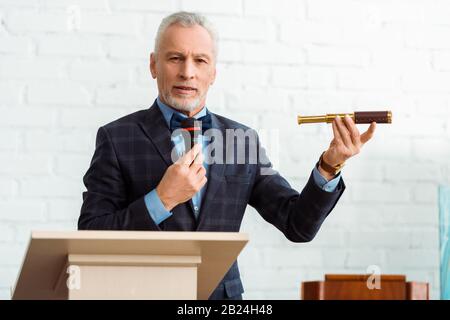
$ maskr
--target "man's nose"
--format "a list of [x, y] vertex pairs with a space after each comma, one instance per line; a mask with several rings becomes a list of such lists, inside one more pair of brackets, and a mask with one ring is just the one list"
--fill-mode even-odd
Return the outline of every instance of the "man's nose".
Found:
[[186, 59], [182, 65], [181, 69], [179, 74], [181, 78], [186, 79], [190, 79], [194, 78], [195, 74], [195, 67], [193, 62], [188, 59]]

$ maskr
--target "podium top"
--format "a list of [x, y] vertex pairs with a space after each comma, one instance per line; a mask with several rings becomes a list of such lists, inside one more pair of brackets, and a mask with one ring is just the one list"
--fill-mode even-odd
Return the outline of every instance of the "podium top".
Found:
[[31, 231], [31, 239], [68, 239], [109, 240], [156, 240], [190, 240], [213, 241], [248, 241], [248, 235], [244, 233], [224, 232], [196, 232], [174, 231], [116, 231], [94, 230], [85, 230], [81, 231]]
[[[370, 274], [355, 275], [351, 274], [326, 274], [325, 277], [325, 281], [366, 281], [371, 277], [374, 275]], [[405, 282], [406, 280], [406, 276], [404, 275], [379, 275], [381, 281], [398, 281]]]
[[14, 290], [13, 299], [58, 299], [57, 294], [54, 289], [63, 269], [65, 268], [69, 254], [98, 255], [139, 255], [143, 256], [156, 255], [201, 256], [201, 262], [198, 266], [198, 284], [197, 291], [199, 299], [207, 299], [236, 259], [238, 255], [248, 241], [248, 235], [244, 233], [222, 232], [200, 232], [138, 231], [33, 231], [31, 235], [31, 239]]

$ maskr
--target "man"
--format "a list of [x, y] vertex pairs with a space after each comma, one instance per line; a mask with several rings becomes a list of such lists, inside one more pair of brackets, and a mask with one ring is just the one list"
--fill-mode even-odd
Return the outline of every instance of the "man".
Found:
[[[293, 242], [306, 242], [312, 240], [326, 217], [330, 213], [345, 189], [344, 183], [337, 168], [349, 158], [359, 152], [363, 144], [372, 137], [375, 127], [375, 122], [361, 135], [350, 118], [335, 120], [332, 126], [334, 137], [328, 149], [321, 156], [301, 194], [291, 188], [287, 181], [274, 171], [257, 139], [258, 160], [251, 164], [247, 156], [244, 163], [208, 163], [204, 156], [206, 144], [202, 139], [188, 152], [179, 136], [170, 134], [179, 129], [184, 118], [195, 118], [226, 135], [226, 130], [251, 130], [244, 125], [210, 112], [205, 106], [208, 87], [214, 83], [216, 75], [217, 39], [207, 20], [198, 14], [178, 12], [163, 19], [156, 38], [154, 51], [150, 57], [150, 70], [153, 78], [157, 80], [159, 94], [157, 99], [149, 109], [136, 112], [101, 127], [97, 134], [96, 148], [90, 167], [83, 179], [88, 191], [83, 193], [83, 203], [78, 225], [79, 229], [91, 229], [185, 231], [219, 231], [238, 232], [247, 204], [253, 206], [265, 220], [272, 224]], [[209, 299], [242, 299], [243, 288], [236, 262], [212, 294]], [[172, 151], [179, 156], [178, 160], [171, 159]]]

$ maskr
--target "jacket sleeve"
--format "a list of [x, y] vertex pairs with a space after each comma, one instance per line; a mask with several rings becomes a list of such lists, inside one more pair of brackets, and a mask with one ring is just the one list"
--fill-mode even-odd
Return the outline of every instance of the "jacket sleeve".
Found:
[[100, 127], [97, 133], [96, 144], [96, 148], [90, 166], [83, 179], [87, 191], [83, 192], [83, 202], [80, 215], [78, 222], [78, 230], [161, 230], [151, 218], [147, 210], [143, 196], [131, 202], [127, 198], [127, 186], [121, 171], [120, 165], [111, 140], [105, 128]]
[[328, 215], [332, 210], [343, 193], [345, 186], [343, 179], [341, 178], [335, 190], [331, 192], [325, 191], [315, 183], [312, 172], [303, 190], [299, 193], [291, 187], [289, 183], [273, 168], [266, 154], [265, 149], [261, 147], [258, 138], [258, 159], [253, 187], [250, 195], [249, 204], [256, 209], [263, 218], [277, 228], [290, 240], [294, 242], [309, 242], [314, 238], [323, 222]]

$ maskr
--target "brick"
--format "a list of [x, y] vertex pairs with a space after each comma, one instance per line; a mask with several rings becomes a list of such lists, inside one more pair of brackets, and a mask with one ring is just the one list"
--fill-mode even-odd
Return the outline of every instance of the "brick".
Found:
[[278, 18], [304, 18], [306, 14], [305, 1], [291, 0], [283, 0], [275, 2], [268, 0], [244, 0], [244, 12], [245, 16], [260, 16], [264, 17], [271, 16]]
[[143, 19], [138, 15], [134, 14], [114, 13], [85, 13], [81, 16], [80, 27], [80, 32], [86, 33], [103, 34], [109, 35], [132, 36], [137, 35]]
[[41, 84], [29, 84], [27, 92], [27, 101], [32, 104], [59, 105], [84, 105], [89, 104], [91, 96], [90, 97], [90, 92], [77, 83], [65, 82], [67, 83]]
[[125, 106], [136, 106], [136, 108], [140, 108], [144, 106], [150, 106], [157, 97], [156, 88], [152, 88], [153, 90], [145, 88], [118, 86], [119, 87], [111, 88], [100, 89], [97, 91], [96, 104], [101, 105], [107, 105], [114, 106], [112, 105]]
[[224, 90], [229, 90], [241, 88], [245, 85], [254, 86], [263, 86], [268, 84], [269, 73], [267, 69], [262, 68], [255, 66], [236, 65], [224, 64], [217, 64], [217, 76], [213, 88]]
[[285, 66], [277, 66], [272, 68], [271, 79], [271, 84], [277, 87], [284, 87], [301, 88], [305, 89], [308, 85], [308, 71], [303, 67], [298, 67], [294, 68]]
[[62, 9], [67, 10], [70, 6], [79, 7], [82, 12], [90, 10], [108, 10], [108, 2], [101, 1], [83, 0], [39, 0], [39, 7], [49, 10]]
[[435, 203], [438, 199], [438, 186], [434, 183], [421, 183], [414, 186], [412, 192], [414, 201], [420, 203]]
[[37, 36], [37, 49], [38, 55], [49, 56], [60, 56], [83, 57], [100, 57], [105, 56], [105, 52], [103, 42], [103, 38], [96, 36], [89, 36], [81, 35], [77, 37], [66, 35], [46, 34]]
[[283, 43], [299, 45], [314, 44], [333, 44], [338, 43], [337, 39], [341, 39], [343, 35], [341, 29], [334, 24], [320, 23], [306, 20], [298, 22], [298, 21], [289, 20], [280, 22], [280, 39]]
[[437, 268], [439, 265], [439, 257], [438, 250], [418, 249], [411, 249], [409, 250], [391, 250], [387, 252], [386, 263], [387, 265], [392, 267], [413, 269], [428, 268]]
[[5, 23], [7, 28], [13, 32], [18, 33], [26, 33], [49, 32], [55, 32], [64, 31], [66, 24], [67, 19], [66, 14], [57, 13], [41, 12], [37, 12], [33, 10], [22, 10], [20, 11], [13, 11], [7, 14], [5, 18]]
[[32, 42], [30, 38], [25, 36], [16, 36], [0, 35], [0, 54], [12, 54], [15, 56], [31, 56], [33, 47]]
[[450, 26], [428, 26], [424, 28], [416, 24], [409, 24], [404, 29], [404, 42], [407, 48], [426, 49], [450, 49], [450, 41], [448, 41], [448, 34], [450, 31]]
[[301, 267], [305, 266], [312, 267], [320, 267], [323, 263], [323, 257], [319, 250], [304, 248], [299, 245], [289, 248], [284, 247], [275, 249], [269, 249], [265, 250], [264, 261], [265, 265], [273, 267]]
[[47, 128], [52, 125], [56, 122], [56, 110], [49, 108], [43, 108], [35, 107], [31, 108], [27, 107], [1, 108], [0, 106], [0, 114], [2, 114], [2, 117], [0, 117], [0, 124], [5, 127], [11, 127], [16, 128], [16, 126], [43, 127]]
[[9, 198], [17, 193], [17, 183], [11, 178], [7, 178], [3, 177], [1, 181], [0, 179], [0, 196]]
[[25, 197], [64, 197], [75, 198], [80, 197], [83, 190], [82, 181], [75, 181], [71, 179], [60, 177], [54, 177], [48, 176], [46, 177], [39, 177], [31, 179], [27, 178], [20, 179], [19, 194]]
[[241, 42], [235, 41], [220, 40], [218, 52], [218, 61], [223, 63], [242, 62], [243, 58], [243, 51]]
[[78, 200], [62, 199], [53, 199], [49, 200], [48, 204], [49, 208], [49, 219], [54, 223], [60, 221], [72, 222], [76, 222], [80, 214], [81, 205], [82, 205], [81, 195]]
[[[5, 242], [12, 242], [14, 238], [15, 234], [15, 231], [12, 225], [2, 223], [2, 225], [0, 225], [0, 243]], [[0, 189], [1, 187], [1, 182], [0, 184]]]
[[[257, 40], [262, 41], [268, 39], [270, 29], [269, 22], [265, 20], [261, 19], [256, 19], [250, 18], [244, 19], [242, 18], [217, 16], [211, 19], [219, 33], [220, 39], [229, 40]], [[232, 25], [232, 28], [228, 27]]]
[[357, 267], [361, 268], [361, 273], [366, 273], [367, 268], [372, 265], [377, 265], [382, 269], [381, 273], [385, 273], [384, 269], [385, 263], [385, 258], [383, 250], [377, 249], [373, 249], [369, 250], [365, 249], [361, 250], [362, 249], [351, 249], [348, 254], [348, 258], [346, 262], [345, 266], [354, 268]]
[[401, 0], [390, 3], [386, 2], [377, 4], [377, 11], [379, 20], [385, 22], [392, 22], [411, 23], [424, 22], [428, 20], [424, 16], [427, 7], [435, 7], [433, 6], [428, 6], [423, 3], [419, 1], [418, 2]]
[[[450, 8], [447, 1], [443, 0], [440, 0], [433, 2], [433, 5], [424, 5], [420, 3], [418, 10], [420, 10], [421, 16], [423, 21], [431, 21], [435, 24], [444, 25], [449, 25], [448, 17], [450, 13]], [[405, 2], [404, 6], [408, 6], [409, 1], [403, 1]]]
[[150, 54], [153, 51], [154, 43], [149, 37], [145, 42], [136, 38], [126, 39], [118, 39], [112, 38], [107, 40], [105, 47], [110, 57], [116, 59], [136, 60], [138, 59], [143, 62], [146, 62], [147, 66], [149, 64]]
[[[358, 158], [351, 159], [342, 171], [342, 173], [345, 179], [352, 182], [355, 181], [366, 181], [369, 179], [373, 182], [382, 182], [385, 177], [385, 171], [383, 165], [378, 161], [373, 161], [368, 156], [363, 159], [357, 156]], [[390, 178], [395, 180], [396, 176], [394, 176]], [[362, 153], [366, 152], [363, 149]]]
[[97, 131], [86, 132], [86, 130], [78, 129], [69, 130], [47, 131], [38, 130], [27, 130], [25, 133], [25, 150], [35, 152], [35, 151], [44, 152], [68, 152], [73, 153], [75, 152], [90, 153], [95, 143], [92, 137]]
[[24, 59], [15, 57], [13, 58], [3, 58], [0, 62], [0, 78], [19, 80], [41, 79], [52, 80], [64, 78], [64, 64], [62, 61], [58, 61], [47, 59], [29, 59], [31, 58]]
[[[0, 269], [0, 287], [3, 288], [5, 299], [10, 299], [10, 291], [12, 287], [14, 287], [18, 274], [19, 270], [11, 266], [11, 265], [7, 260], [11, 257], [8, 255], [6, 259], [1, 259], [5, 261], [5, 265], [1, 266]], [[15, 260], [18, 261], [17, 254], [14, 254]], [[10, 253], [9, 249], [7, 252]], [[0, 248], [2, 248], [1, 245]]]
[[290, 87], [306, 89], [328, 89], [336, 87], [336, 75], [332, 70], [320, 67], [299, 67], [297, 68], [281, 66], [279, 67], [274, 67], [273, 70], [271, 79], [273, 84], [278, 87]]
[[85, 154], [87, 155], [60, 155], [56, 156], [55, 167], [55, 173], [59, 176], [65, 176], [77, 179], [81, 181], [84, 173], [88, 170], [91, 159], [91, 155]]
[[[321, 228], [315, 237], [310, 244], [310, 248], [326, 249], [327, 248], [341, 248], [345, 246], [345, 236], [344, 232], [340, 230], [338, 231], [333, 231], [332, 228], [325, 223]], [[323, 256], [326, 257], [326, 254]]]
[[231, 111], [249, 110], [260, 111], [268, 111], [273, 110], [273, 106], [277, 106], [278, 110], [286, 110], [288, 102], [286, 95], [280, 90], [273, 89], [269, 91], [263, 88], [256, 88], [248, 88], [247, 90], [243, 90], [239, 92], [234, 92], [229, 94], [228, 107]]
[[[433, 164], [421, 164], [413, 163], [415, 164], [407, 163], [400, 163], [396, 164], [391, 164], [385, 168], [386, 176], [386, 181], [408, 181], [427, 182], [434, 181], [438, 180], [440, 176], [440, 172], [439, 167]], [[412, 172], [420, 172], [420, 176], [411, 175]]]
[[446, 116], [448, 111], [450, 108], [450, 101], [447, 95], [423, 94], [425, 95], [417, 95], [415, 98], [416, 109], [419, 114], [427, 114], [431, 116]]
[[4, 150], [13, 151], [18, 149], [20, 142], [20, 135], [18, 131], [9, 129], [11, 130], [1, 130], [0, 133], [0, 150]]
[[381, 201], [385, 203], [407, 203], [410, 199], [410, 192], [407, 186], [401, 184], [396, 181], [395, 183], [383, 183], [385, 184], [371, 182], [367, 183], [353, 183], [353, 200], [356, 202], [368, 202], [375, 203]]
[[22, 103], [23, 99], [24, 91], [25, 89], [23, 85], [16, 83], [10, 83], [8, 82], [4, 83], [0, 82], [0, 107], [14, 105]]
[[396, 24], [390, 24], [386, 23], [382, 25], [355, 21], [349, 21], [346, 19], [345, 23], [336, 27], [340, 32], [340, 37], [329, 41], [330, 44], [342, 46], [361, 47], [367, 48], [375, 52], [380, 50], [380, 48], [388, 48], [395, 55], [396, 50], [403, 51], [405, 41], [404, 37], [403, 26]]
[[446, 83], [450, 82], [450, 72], [426, 72], [414, 71], [407, 76], [402, 77], [402, 81], [401, 85], [402, 89], [407, 92], [420, 93], [426, 92], [439, 93], [448, 92], [448, 86], [446, 86]]
[[386, 204], [376, 206], [378, 213], [383, 220], [383, 224], [389, 225], [400, 225], [405, 228], [419, 225], [426, 227], [435, 227], [438, 223], [438, 209], [436, 203], [428, 204], [393, 204], [388, 205]]
[[415, 70], [431, 71], [432, 64], [431, 63], [431, 53], [426, 51], [422, 51], [407, 49], [400, 49], [392, 50], [392, 48], [385, 48], [383, 49], [379, 49], [371, 53], [372, 66], [378, 68], [391, 72], [397, 72], [400, 74], [408, 73], [413, 65]]
[[413, 142], [413, 155], [417, 158], [421, 160], [436, 161], [434, 162], [446, 163], [450, 156], [450, 143], [447, 139], [429, 138], [424, 138], [422, 139], [415, 139]]
[[439, 239], [438, 228], [428, 228], [426, 229], [418, 227], [416, 228], [410, 228], [410, 234], [409, 247], [412, 249], [428, 249], [433, 250], [439, 247]]
[[[311, 90], [306, 90], [306, 91], [294, 93], [292, 97], [293, 101], [293, 110], [301, 115], [316, 115], [339, 112], [350, 112], [349, 105], [351, 105], [353, 100], [354, 94], [350, 94], [345, 92], [330, 90], [315, 92]], [[304, 126], [302, 130], [315, 130], [320, 127], [315, 126]], [[329, 83], [330, 79], [328, 78], [324, 83]], [[328, 125], [323, 124], [322, 126], [327, 127]]]
[[347, 21], [354, 21], [363, 22], [368, 18], [369, 14], [369, 8], [366, 3], [350, 0], [343, 0], [338, 3], [332, 0], [307, 0], [307, 17], [313, 20], [324, 21], [334, 21], [338, 22]]
[[[68, 109], [62, 110], [61, 115], [61, 125], [64, 127], [74, 128], [85, 127], [83, 128], [89, 127], [93, 129], [103, 125], [119, 118], [128, 114], [128, 111], [121, 108], [79, 108], [75, 109]], [[136, 108], [136, 112], [137, 110], [140, 108]]]
[[70, 79], [82, 83], [89, 83], [95, 85], [101, 84], [102, 85], [108, 85], [120, 83], [128, 83], [135, 66], [131, 64], [108, 63], [93, 61], [82, 61], [84, 62], [77, 61], [68, 65], [68, 75]]
[[382, 230], [378, 231], [355, 231], [349, 232], [349, 243], [352, 248], [367, 248], [380, 249], [403, 248], [407, 249], [410, 245], [411, 237], [410, 232], [406, 231], [392, 230]]
[[396, 75], [391, 73], [381, 72], [375, 69], [368, 70], [346, 70], [338, 71], [337, 75], [338, 77], [338, 89], [346, 89], [365, 90], [369, 89], [374, 90], [390, 90], [395, 88], [399, 86], [399, 81]]
[[17, 199], [4, 201], [0, 200], [0, 212], [2, 212], [2, 220], [10, 222], [37, 221], [45, 221], [45, 211], [46, 209], [45, 202], [41, 200], [33, 200], [25, 199], [20, 196]]
[[31, 8], [29, 7], [36, 8], [37, 8], [39, 3], [41, 3], [37, 0], [1, 0], [0, 2], [3, 7], [8, 8], [21, 8], [26, 7]]
[[244, 43], [243, 48], [243, 62], [250, 64], [262, 64], [266, 65], [269, 64], [273, 65], [292, 64], [292, 65], [305, 63], [305, 54], [301, 50], [295, 49], [291, 46], [280, 44], [266, 44], [248, 43]]
[[160, 11], [165, 13], [175, 11], [177, 8], [177, 0], [169, 0], [162, 2], [158, 2], [142, 0], [138, 0], [128, 3], [126, 3], [120, 0], [110, 0], [110, 5], [112, 10], [121, 12], [122, 11], [135, 11], [140, 12], [145, 11], [156, 12]]
[[51, 156], [47, 155], [26, 155], [20, 154], [16, 156], [12, 156], [7, 154], [0, 154], [0, 173], [7, 175], [41, 175], [50, 173], [51, 163]]
[[213, 2], [206, 0], [181, 0], [181, 10], [198, 12], [202, 12], [204, 14], [210, 14], [233, 15], [240, 15], [242, 12], [242, 0], [230, 0], [226, 2]]

